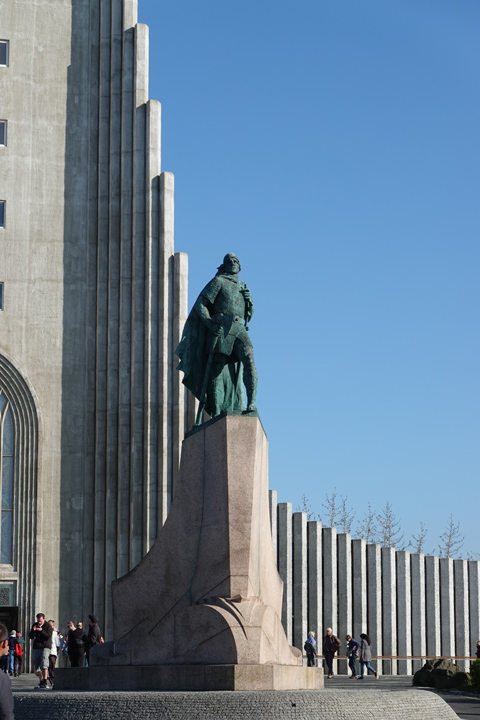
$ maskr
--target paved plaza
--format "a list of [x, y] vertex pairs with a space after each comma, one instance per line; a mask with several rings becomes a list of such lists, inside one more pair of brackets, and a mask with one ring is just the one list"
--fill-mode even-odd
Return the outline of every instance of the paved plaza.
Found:
[[[361, 681], [352, 680], [345, 676], [340, 675], [325, 681], [325, 695], [330, 695], [333, 703], [337, 703], [340, 696], [348, 705], [350, 699], [354, 708], [363, 694], [370, 696], [372, 692], [388, 691], [387, 697], [394, 701], [394, 693], [400, 692], [399, 698], [410, 689], [415, 693], [419, 692], [418, 688], [412, 688], [412, 676], [382, 676], [377, 680], [370, 676]], [[35, 675], [27, 674], [17, 678], [12, 678], [12, 686], [18, 707], [18, 717], [23, 718], [21, 706], [24, 698], [29, 704], [32, 695], [45, 696], [61, 698], [68, 693], [52, 690], [45, 691], [37, 690], [38, 681]], [[466, 720], [480, 720], [480, 697], [473, 697], [444, 692], [439, 694], [459, 718]], [[96, 696], [101, 700], [101, 704], [108, 703], [108, 697], [111, 693], [103, 692], [101, 693], [81, 693], [92, 700]], [[301, 707], [296, 706], [292, 700], [292, 717], [302, 718]], [[199, 702], [198, 707], [199, 714], [195, 716], [201, 718], [202, 697], [206, 698], [209, 693], [198, 693]], [[222, 693], [218, 693], [218, 713], [216, 717], [221, 718], [221, 704]], [[79, 694], [69, 692], [68, 695], [73, 706]], [[296, 693], [292, 691], [291, 696], [297, 695], [303, 699], [305, 693]], [[361, 713], [355, 711], [355, 718], [364, 717]], [[31, 720], [44, 720], [40, 714]], [[434, 694], [431, 690], [426, 689], [419, 691]], [[178, 693], [179, 700], [186, 693]], [[248, 720], [248, 711], [244, 717]], [[81, 718], [80, 707], [78, 717]], [[249, 695], [242, 692], [242, 696]], [[155, 715], [160, 718], [161, 714]]]

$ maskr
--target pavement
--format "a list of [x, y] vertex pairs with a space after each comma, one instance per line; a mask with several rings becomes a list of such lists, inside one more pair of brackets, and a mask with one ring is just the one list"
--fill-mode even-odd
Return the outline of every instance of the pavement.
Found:
[[[376, 689], [387, 689], [392, 691], [401, 690], [412, 688], [412, 676], [400, 676], [380, 675], [377, 681], [373, 675], [365, 676], [364, 680], [360, 681], [355, 680], [343, 675], [336, 675], [331, 680], [325, 679], [325, 688], [327, 692], [330, 689], [340, 689], [344, 690], [364, 688], [369, 690]], [[464, 720], [480, 720], [480, 696], [471, 696], [462, 694], [455, 691], [445, 692], [436, 691], [429, 688], [420, 688], [416, 687], [415, 690], [422, 690], [426, 692], [436, 692], [454, 711], [458, 716]]]
[[[365, 677], [363, 681], [358, 681], [343, 675], [337, 675], [330, 679], [325, 678], [325, 689], [327, 693], [331, 690], [342, 690], [346, 692], [353, 690], [388, 690], [393, 692], [412, 688], [412, 676], [395, 676], [383, 675], [377, 680], [371, 675]], [[421, 689], [425, 692], [437, 692], [462, 720], [480, 720], [480, 696], [471, 696], [454, 692], [440, 692], [429, 689], [415, 688], [417, 690]], [[38, 690], [38, 678], [33, 674], [24, 674], [17, 678], [11, 677], [13, 693], [50, 693], [56, 690]]]

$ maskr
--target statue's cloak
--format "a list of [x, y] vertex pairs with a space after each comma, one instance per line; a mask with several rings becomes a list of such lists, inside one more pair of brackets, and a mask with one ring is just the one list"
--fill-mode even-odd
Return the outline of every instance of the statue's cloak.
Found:
[[[181, 340], [174, 354], [181, 358], [177, 369], [184, 373], [183, 383], [197, 399], [201, 401], [201, 396], [211, 344], [208, 339], [213, 337], [197, 313], [194, 306], [188, 317], [184, 327]], [[244, 410], [246, 406], [243, 384], [243, 363], [237, 362], [223, 354], [214, 353], [212, 369], [212, 374], [216, 376], [217, 389], [220, 382], [224, 395], [222, 410]], [[211, 400], [211, 385], [210, 383], [204, 410], [211, 416], [214, 412]]]

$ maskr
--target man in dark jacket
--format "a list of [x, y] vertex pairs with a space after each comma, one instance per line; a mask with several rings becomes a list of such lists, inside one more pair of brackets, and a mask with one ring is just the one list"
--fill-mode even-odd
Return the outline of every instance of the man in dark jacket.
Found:
[[89, 614], [89, 629], [88, 633], [87, 654], [87, 658], [88, 664], [90, 667], [90, 649], [96, 645], [101, 643], [101, 633], [98, 622], [98, 617], [93, 614]]
[[[14, 720], [14, 704], [10, 679], [6, 673], [0, 671], [0, 720]], [[9, 652], [8, 633], [7, 627], [0, 622], [0, 657], [6, 656]]]
[[38, 676], [40, 681], [39, 686], [40, 689], [48, 689], [47, 684], [47, 679], [52, 636], [52, 628], [50, 624], [45, 621], [45, 615], [39, 612], [36, 616], [37, 620], [33, 625], [30, 631], [29, 636], [33, 641], [32, 657], [34, 669]]
[[324, 656], [327, 666], [328, 675], [326, 676], [330, 679], [334, 676], [333, 669], [333, 659], [335, 654], [341, 645], [341, 641], [333, 634], [331, 628], [327, 628], [326, 635], [324, 639], [323, 646], [323, 652]]
[[84, 667], [84, 656], [86, 649], [88, 639], [83, 630], [82, 623], [78, 623], [76, 628], [72, 620], [68, 622], [68, 636], [67, 640], [68, 644], [68, 654], [70, 661], [71, 667]]

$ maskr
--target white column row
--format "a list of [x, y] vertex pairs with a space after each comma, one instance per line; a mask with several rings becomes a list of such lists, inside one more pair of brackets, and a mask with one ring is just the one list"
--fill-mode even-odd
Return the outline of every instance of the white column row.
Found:
[[[284, 584], [282, 621], [290, 643], [302, 650], [309, 631], [315, 631], [321, 654], [323, 638], [329, 626], [342, 641], [342, 655], [345, 648], [345, 637], [347, 633], [360, 640], [360, 633], [367, 633], [372, 640], [372, 654], [383, 658], [372, 662], [384, 674], [412, 674], [424, 664], [425, 659], [412, 659], [412, 656], [472, 656], [480, 634], [480, 562], [440, 558], [386, 548], [340, 533], [334, 528], [325, 528], [320, 521], [307, 521], [306, 513], [292, 511], [291, 503], [277, 503], [276, 492], [270, 492], [270, 505], [272, 536], [279, 572]], [[338, 661], [337, 673], [348, 672], [346, 661]], [[461, 668], [469, 669], [468, 660], [459, 661]]]

